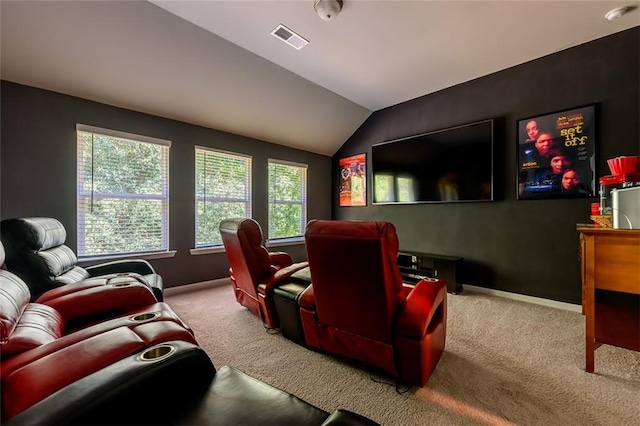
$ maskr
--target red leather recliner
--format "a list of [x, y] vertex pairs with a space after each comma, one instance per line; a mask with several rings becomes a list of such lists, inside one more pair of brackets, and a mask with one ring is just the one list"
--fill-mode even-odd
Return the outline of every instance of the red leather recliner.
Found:
[[[1, 420], [4, 422], [63, 388], [115, 362], [162, 343], [178, 341], [196, 345], [192, 330], [164, 303], [158, 302], [150, 289], [131, 277], [122, 277], [113, 283], [105, 284], [102, 279], [68, 285], [45, 293], [35, 302], [30, 302], [29, 289], [19, 277], [4, 269], [0, 269], [0, 358]], [[4, 263], [4, 248], [0, 243], [0, 264]]]
[[[158, 302], [150, 289], [145, 285], [130, 277], [118, 277], [114, 279], [97, 278], [53, 289], [43, 294], [34, 302], [30, 302], [30, 295], [28, 287], [18, 276], [4, 269], [0, 269], [0, 362], [0, 379], [9, 373], [43, 356], [101, 333], [123, 326], [133, 328], [146, 323], [160, 321], [174, 322], [181, 328], [193, 335], [192, 331], [173, 311], [166, 303]], [[4, 260], [4, 247], [0, 243], [0, 266]]]
[[444, 351], [446, 331], [446, 283], [441, 279], [424, 279], [412, 287], [403, 284], [397, 262], [399, 244], [394, 225], [386, 222], [313, 220], [308, 223], [305, 238], [312, 283], [299, 297], [300, 313], [307, 346], [363, 362], [395, 377], [406, 384], [424, 387]]
[[275, 286], [283, 282], [295, 272], [307, 266], [307, 262], [293, 263], [291, 256], [284, 252], [270, 252], [263, 246], [263, 236], [261, 228], [256, 220], [248, 218], [230, 218], [222, 220], [219, 227], [230, 267], [229, 271], [231, 281], [237, 301], [261, 319], [269, 328], [277, 328], [279, 324], [273, 300], [273, 291]]

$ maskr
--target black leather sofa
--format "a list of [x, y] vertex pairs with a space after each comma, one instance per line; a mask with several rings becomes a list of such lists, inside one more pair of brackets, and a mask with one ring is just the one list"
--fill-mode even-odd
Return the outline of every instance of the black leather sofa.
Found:
[[295, 396], [256, 379], [230, 366], [223, 366], [216, 373], [207, 391], [200, 399], [195, 401], [179, 416], [176, 423], [182, 425], [337, 425], [373, 425], [378, 424], [371, 420], [348, 410], [338, 409], [330, 413], [320, 409], [306, 402]]
[[46, 291], [68, 284], [82, 281], [91, 278], [106, 278], [127, 275], [148, 286], [153, 292], [159, 302], [163, 301], [163, 280], [148, 261], [141, 259], [131, 259], [114, 261], [90, 266], [84, 268], [77, 265], [78, 260], [75, 253], [65, 244], [67, 233], [62, 223], [54, 218], [41, 217], [3, 219], [0, 223], [0, 237], [6, 251], [6, 267], [24, 280], [29, 287], [33, 301]]

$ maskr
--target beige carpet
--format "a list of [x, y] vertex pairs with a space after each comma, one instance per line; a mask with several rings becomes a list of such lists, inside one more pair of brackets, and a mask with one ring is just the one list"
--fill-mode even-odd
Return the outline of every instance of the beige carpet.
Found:
[[395, 386], [375, 381], [387, 379], [351, 363], [306, 349], [277, 334], [269, 334], [258, 319], [235, 301], [230, 285], [217, 282], [167, 289], [166, 302], [194, 329], [197, 339], [217, 367], [229, 365], [293, 394], [326, 411], [343, 408], [362, 414], [384, 425], [640, 425], [640, 353], [604, 345], [596, 351], [596, 375], [584, 372], [584, 317], [578, 313], [466, 291], [461, 294], [447, 296], [449, 301], [446, 350], [425, 388], [411, 388], [404, 394], [397, 393]]

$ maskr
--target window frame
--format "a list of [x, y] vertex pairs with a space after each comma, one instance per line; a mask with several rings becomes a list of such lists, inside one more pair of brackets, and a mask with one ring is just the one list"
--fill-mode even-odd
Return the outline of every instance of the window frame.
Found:
[[[268, 225], [267, 236], [267, 246], [273, 246], [284, 245], [290, 243], [296, 243], [304, 240], [304, 234], [307, 222], [308, 212], [308, 164], [300, 163], [289, 161], [269, 158], [267, 164], [267, 191], [268, 205], [267, 203], [268, 216], [267, 221]], [[297, 202], [286, 200], [278, 200], [272, 199], [271, 176], [271, 164], [292, 167], [296, 167], [303, 170], [301, 194], [301, 200]], [[297, 204], [301, 204], [301, 214], [299, 226], [300, 233], [299, 235], [283, 237], [272, 237], [271, 221], [272, 205], [277, 205], [279, 204], [287, 204], [292, 205]]]
[[[169, 140], [76, 123], [76, 213], [77, 219], [76, 228], [77, 254], [79, 263], [94, 260], [105, 260], [130, 257], [145, 258], [170, 257], [175, 256], [175, 251], [169, 251], [169, 170], [169, 151], [173, 142]], [[115, 252], [99, 254], [86, 254], [86, 219], [87, 209], [83, 207], [88, 204], [85, 200], [94, 198], [97, 194], [93, 189], [93, 181], [91, 191], [83, 191], [85, 180], [82, 172], [85, 163], [83, 158], [84, 146], [81, 137], [81, 133], [124, 139], [135, 142], [158, 145], [163, 148], [161, 152], [163, 188], [161, 193], [157, 195], [123, 193], [119, 194], [109, 193], [100, 194], [100, 198], [125, 199], [156, 199], [161, 201], [161, 248], [157, 250], [152, 249], [126, 252]]]
[[198, 244], [198, 232], [199, 220], [198, 203], [201, 201], [205, 202], [209, 198], [211, 203], [230, 200], [229, 196], [210, 196], [198, 194], [198, 162], [197, 160], [198, 152], [204, 152], [205, 154], [216, 155], [229, 158], [230, 157], [247, 161], [244, 168], [248, 171], [248, 176], [245, 182], [247, 190], [244, 199], [236, 202], [245, 204], [245, 217], [251, 218], [253, 207], [253, 157], [250, 155], [213, 148], [204, 146], [196, 145], [194, 149], [194, 199], [195, 203], [194, 208], [195, 212], [194, 217], [194, 248], [190, 250], [190, 254], [203, 254], [223, 252], [224, 248], [222, 241], [220, 243], [204, 244]]

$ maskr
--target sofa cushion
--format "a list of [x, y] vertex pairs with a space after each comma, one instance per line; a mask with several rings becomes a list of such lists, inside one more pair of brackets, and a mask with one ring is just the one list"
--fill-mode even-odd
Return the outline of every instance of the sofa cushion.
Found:
[[65, 325], [64, 319], [53, 307], [36, 303], [29, 303], [31, 295], [27, 286], [19, 277], [4, 269], [0, 269], [0, 354], [4, 357], [31, 349], [54, 340], [62, 335]]
[[3, 227], [6, 232], [10, 232], [13, 236], [13, 240], [19, 241], [24, 248], [28, 250], [37, 251], [44, 250], [64, 244], [67, 236], [66, 231], [61, 222], [54, 218], [24, 218], [8, 219], [3, 222]]
[[230, 366], [224, 366], [218, 370], [208, 391], [193, 412], [189, 413], [177, 423], [188, 425], [198, 424], [213, 425], [246, 425], [250, 424], [273, 425], [320, 425], [328, 417], [328, 413], [290, 394], [252, 377]]
[[24, 310], [12, 332], [1, 341], [0, 352], [3, 357], [22, 352], [51, 342], [62, 336], [64, 329], [64, 320], [60, 314], [53, 308], [46, 305], [35, 303], [29, 303]]
[[[50, 276], [55, 277], [60, 280], [60, 276], [74, 268], [77, 263], [77, 258], [74, 252], [70, 248], [65, 245], [60, 245], [44, 251], [39, 251], [37, 254], [44, 262]], [[84, 279], [90, 275], [81, 268], [77, 268], [83, 272], [76, 278]]]
[[81, 267], [75, 266], [60, 275], [55, 277], [55, 282], [61, 284], [71, 284], [86, 280], [91, 277], [90, 276], [85, 269]]
[[28, 288], [22, 280], [12, 273], [6, 270], [0, 269], [0, 342], [4, 342], [13, 332], [29, 301], [31, 296]]

